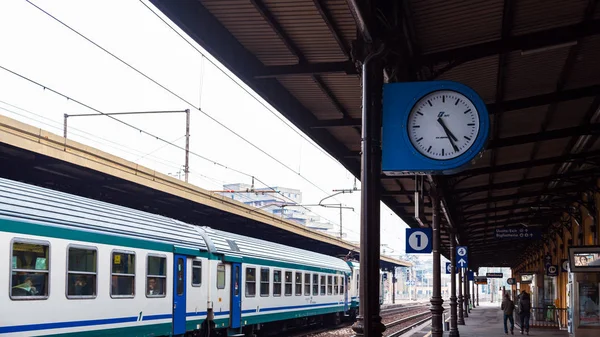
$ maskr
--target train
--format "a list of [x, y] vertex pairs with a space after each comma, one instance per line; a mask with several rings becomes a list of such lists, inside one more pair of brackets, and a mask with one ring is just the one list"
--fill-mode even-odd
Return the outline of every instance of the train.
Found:
[[0, 255], [11, 258], [0, 258], [0, 269], [8, 272], [8, 276], [0, 279], [0, 312], [0, 336], [227, 336], [255, 336], [312, 324], [335, 324], [357, 317], [359, 302], [359, 263], [354, 261], [183, 222], [175, 219], [16, 181], [0, 178]]

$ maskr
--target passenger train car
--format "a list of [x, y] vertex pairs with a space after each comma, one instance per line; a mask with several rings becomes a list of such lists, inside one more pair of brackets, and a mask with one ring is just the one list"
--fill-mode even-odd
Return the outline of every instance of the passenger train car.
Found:
[[39, 187], [0, 178], [0, 270], [6, 271], [5, 277], [0, 277], [0, 336], [74, 335], [79, 336], [169, 336], [173, 335], [200, 336], [244, 336], [271, 329], [279, 331], [288, 326], [323, 321], [337, 322], [344, 317], [355, 316], [358, 309], [358, 265], [338, 258], [204, 227], [195, 226], [165, 217]]

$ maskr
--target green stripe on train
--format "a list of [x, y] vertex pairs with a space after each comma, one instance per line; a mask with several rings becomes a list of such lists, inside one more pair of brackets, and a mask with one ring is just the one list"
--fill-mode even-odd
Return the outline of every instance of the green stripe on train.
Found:
[[[111, 235], [94, 232], [90, 232], [78, 229], [74, 229], [55, 227], [51, 225], [42, 225], [29, 222], [23, 222], [11, 220], [0, 219], [0, 231], [39, 236], [103, 244], [168, 252], [174, 252], [174, 245], [156, 241], [152, 241], [135, 238]], [[273, 261], [259, 258], [249, 257], [242, 257], [242, 263], [255, 264], [283, 268], [338, 274], [342, 273], [338, 270], [303, 265], [293, 263]], [[205, 251], [195, 250], [177, 247], [177, 249], [186, 254], [204, 257], [214, 260], [218, 260], [223, 259], [222, 254], [212, 254]]]
[[267, 314], [269, 313], [249, 316], [243, 316], [241, 321], [243, 325], [249, 325], [261, 323], [265, 323], [274, 321], [290, 319], [319, 315], [330, 313], [339, 312], [343, 311], [344, 306], [334, 306], [336, 307], [320, 308], [297, 311], [286, 311], [286, 312]]

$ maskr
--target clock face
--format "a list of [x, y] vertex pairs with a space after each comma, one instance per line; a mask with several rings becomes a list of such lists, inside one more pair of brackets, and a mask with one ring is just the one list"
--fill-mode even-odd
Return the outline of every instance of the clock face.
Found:
[[455, 91], [447, 90], [441, 90], [428, 93], [416, 103], [410, 112], [407, 125], [409, 138], [415, 149], [428, 158], [439, 160], [446, 160], [453, 159], [465, 153], [474, 144], [479, 132], [479, 116], [473, 103], [465, 96]]

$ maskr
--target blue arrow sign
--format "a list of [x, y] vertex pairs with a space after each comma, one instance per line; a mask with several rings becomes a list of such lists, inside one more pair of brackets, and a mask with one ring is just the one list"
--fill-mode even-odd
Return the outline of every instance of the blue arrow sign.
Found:
[[456, 249], [456, 257], [457, 261], [456, 263], [459, 268], [468, 268], [468, 250], [466, 246], [457, 246]]
[[406, 228], [406, 254], [428, 254], [432, 252], [432, 228]]

